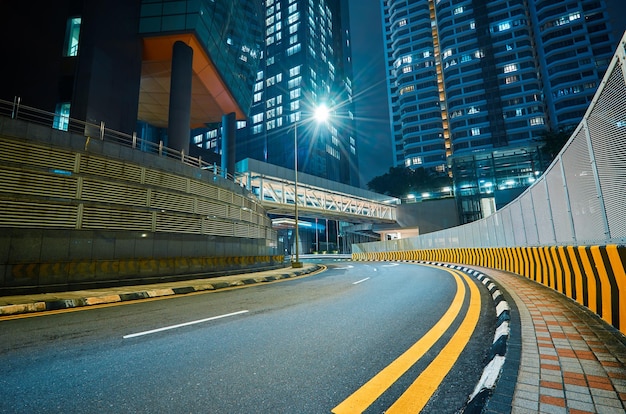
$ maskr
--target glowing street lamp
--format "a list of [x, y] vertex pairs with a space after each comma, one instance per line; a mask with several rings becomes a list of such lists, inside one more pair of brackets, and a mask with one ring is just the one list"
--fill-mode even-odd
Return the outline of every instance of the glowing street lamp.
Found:
[[[294, 166], [295, 178], [294, 182], [295, 196], [294, 202], [295, 206], [295, 259], [292, 263], [292, 268], [300, 268], [304, 265], [299, 260], [299, 227], [298, 199], [298, 140], [297, 136], [298, 122], [297, 118], [294, 125]], [[314, 110], [314, 119], [319, 123], [325, 122], [329, 116], [329, 109], [325, 104], [321, 104]]]

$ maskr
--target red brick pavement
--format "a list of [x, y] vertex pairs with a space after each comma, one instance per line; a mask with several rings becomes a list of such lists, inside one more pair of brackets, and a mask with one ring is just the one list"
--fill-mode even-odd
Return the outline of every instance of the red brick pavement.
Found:
[[520, 276], [491, 269], [479, 269], [506, 290], [514, 300], [520, 314], [522, 338], [522, 353], [519, 373], [511, 408], [511, 413], [626, 413], [626, 340], [623, 335], [607, 326], [603, 321], [563, 295]]

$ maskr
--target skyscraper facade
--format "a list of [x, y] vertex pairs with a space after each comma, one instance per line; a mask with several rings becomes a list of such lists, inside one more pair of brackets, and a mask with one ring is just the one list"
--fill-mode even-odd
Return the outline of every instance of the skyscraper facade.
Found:
[[575, 126], [581, 119], [607, 67], [617, 43], [604, 0], [565, 0], [556, 2], [547, 0], [413, 0], [383, 0], [382, 5], [387, 62], [390, 115], [394, 159], [397, 166], [420, 167], [449, 172], [453, 177], [463, 222], [479, 219], [509, 201], [534, 181], [550, 161], [541, 155], [539, 140], [543, 134]]
[[[295, 166], [294, 154], [297, 138], [298, 160], [298, 170], [317, 176], [358, 187], [357, 153], [352, 96], [351, 58], [347, 0], [265, 0], [265, 44], [253, 91], [253, 101], [246, 127], [238, 130], [237, 159], [252, 158], [291, 169]], [[326, 105], [330, 113], [327, 121], [317, 122], [314, 115], [317, 108]]]

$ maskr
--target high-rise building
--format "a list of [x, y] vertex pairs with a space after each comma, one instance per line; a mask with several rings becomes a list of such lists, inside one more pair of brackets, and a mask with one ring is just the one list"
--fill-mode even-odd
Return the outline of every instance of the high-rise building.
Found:
[[612, 57], [617, 41], [605, 1], [593, 0], [459, 0], [455, 1], [435, 0], [384, 0], [382, 4], [394, 163], [412, 168], [422, 167], [451, 173], [463, 222], [472, 221], [486, 215], [510, 201], [532, 182], [547, 166], [550, 160], [540, 153], [540, 139], [543, 134], [575, 126], [583, 116]]
[[[134, 132], [142, 139], [159, 142], [188, 154], [190, 147], [190, 135], [205, 137], [208, 124], [222, 120], [224, 115], [234, 114], [232, 123], [245, 120], [252, 101], [252, 88], [262, 50], [263, 9], [258, 0], [63, 0], [52, 3], [42, 0], [26, 2], [10, 1], [0, 3], [0, 32], [7, 40], [19, 34], [20, 42], [10, 41], [2, 48], [7, 64], [3, 66], [3, 78], [0, 82], [0, 99], [11, 100], [20, 98], [22, 104], [57, 114], [53, 122], [55, 128], [66, 130], [71, 119], [104, 125], [108, 128], [130, 134]], [[25, 31], [22, 22], [26, 20], [32, 22]]]
[[[357, 151], [352, 97], [350, 40], [347, 0], [265, 0], [265, 44], [253, 91], [253, 101], [246, 127], [238, 130], [237, 159], [250, 158], [292, 169], [295, 165], [294, 155], [297, 135], [298, 161], [298, 170], [310, 174], [349, 185], [358, 186]], [[316, 122], [314, 113], [321, 105], [329, 109], [329, 118], [324, 122]]]

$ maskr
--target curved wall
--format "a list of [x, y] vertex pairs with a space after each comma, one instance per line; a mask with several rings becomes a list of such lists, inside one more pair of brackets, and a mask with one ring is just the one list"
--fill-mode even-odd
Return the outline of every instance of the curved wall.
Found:
[[34, 291], [47, 291], [144, 282], [194, 276], [203, 277], [218, 272], [239, 271], [245, 268], [273, 266], [282, 263], [282, 256], [276, 255], [276, 234], [265, 211], [245, 189], [213, 173], [149, 153], [108, 142], [72, 134], [17, 120], [0, 118], [0, 201], [2, 208], [0, 219], [0, 294]]

